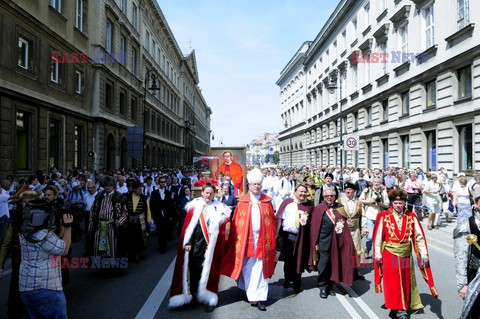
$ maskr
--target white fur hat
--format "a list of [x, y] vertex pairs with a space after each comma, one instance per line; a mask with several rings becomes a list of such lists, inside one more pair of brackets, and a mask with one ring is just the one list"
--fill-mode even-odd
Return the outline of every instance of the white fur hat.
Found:
[[264, 177], [262, 173], [258, 168], [253, 168], [247, 175], [247, 179], [249, 183], [262, 183]]

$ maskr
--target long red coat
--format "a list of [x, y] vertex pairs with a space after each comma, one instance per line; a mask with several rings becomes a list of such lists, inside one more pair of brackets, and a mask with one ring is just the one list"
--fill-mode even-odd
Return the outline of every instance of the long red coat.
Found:
[[[247, 241], [251, 225], [251, 214], [252, 204], [249, 192], [239, 199], [231, 224], [231, 228], [226, 250], [222, 262], [221, 274], [237, 280], [241, 272], [247, 249]], [[263, 262], [263, 274], [264, 278], [270, 278], [274, 273], [276, 249], [276, 222], [271, 198], [262, 194], [259, 201], [261, 220], [260, 232], [257, 245], [257, 255], [261, 254]]]
[[[352, 287], [354, 279], [355, 257], [355, 248], [346, 220], [338, 211], [334, 209], [335, 220], [338, 221], [343, 220], [344, 226], [341, 233], [337, 233], [333, 230], [331, 245], [331, 280], [337, 283], [342, 282]], [[327, 204], [323, 202], [315, 207], [312, 213], [312, 217], [310, 227], [310, 254], [308, 263], [310, 270], [315, 270], [317, 266], [313, 263], [316, 246], [318, 243], [319, 236], [322, 223], [322, 219], [328, 206]]]

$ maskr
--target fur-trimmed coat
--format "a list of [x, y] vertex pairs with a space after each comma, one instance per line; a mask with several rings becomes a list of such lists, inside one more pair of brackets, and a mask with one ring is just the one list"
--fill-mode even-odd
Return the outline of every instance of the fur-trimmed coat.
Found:
[[[224, 240], [226, 233], [226, 225], [229, 219], [230, 213], [230, 209], [224, 204], [214, 199], [207, 207], [210, 222], [208, 228], [205, 224], [201, 225], [208, 229], [207, 249], [205, 253], [205, 258], [198, 289], [197, 300], [211, 306], [216, 306], [218, 302], [218, 298], [217, 294], [220, 275], [220, 269]], [[175, 308], [190, 303], [192, 299], [189, 289], [188, 280], [188, 271], [189, 253], [184, 249], [194, 233], [197, 223], [202, 222], [201, 216], [205, 203], [202, 198], [196, 198], [187, 204], [185, 208], [187, 213], [181, 235], [177, 252], [177, 257], [170, 292], [169, 308]]]

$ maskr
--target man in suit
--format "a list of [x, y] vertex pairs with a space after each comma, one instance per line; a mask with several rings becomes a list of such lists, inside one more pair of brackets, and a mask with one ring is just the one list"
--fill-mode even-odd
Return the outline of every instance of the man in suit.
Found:
[[225, 183], [223, 188], [222, 189], [222, 195], [220, 199], [220, 201], [230, 208], [232, 216], [230, 217], [233, 217], [233, 212], [234, 212], [237, 205], [237, 200], [235, 196], [230, 193], [230, 189], [229, 184]]
[[173, 215], [173, 197], [171, 191], [166, 189], [166, 177], [160, 177], [159, 182], [160, 185], [158, 189], [154, 191], [151, 195], [150, 202], [151, 211], [157, 228], [157, 236], [158, 246], [159, 252], [163, 254], [166, 252], [168, 239], [171, 235], [171, 226]]

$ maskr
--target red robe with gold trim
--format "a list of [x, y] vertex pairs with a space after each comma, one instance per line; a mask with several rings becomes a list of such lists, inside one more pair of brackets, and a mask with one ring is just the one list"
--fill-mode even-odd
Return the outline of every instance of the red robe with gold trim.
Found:
[[412, 263], [415, 254], [421, 274], [429, 286], [432, 294], [436, 298], [438, 294], [435, 287], [430, 267], [424, 268], [421, 259], [428, 259], [428, 249], [425, 236], [420, 221], [415, 213], [405, 211], [402, 217], [401, 229], [400, 230], [395, 219], [392, 206], [389, 209], [378, 214], [373, 233], [374, 278], [375, 292], [382, 292], [381, 281], [384, 281], [383, 288], [386, 308], [396, 310], [418, 309], [423, 307], [419, 295]]
[[[222, 262], [221, 274], [229, 277], [235, 280], [239, 278], [248, 247], [247, 240], [251, 231], [251, 214], [252, 204], [249, 192], [239, 199], [231, 224], [231, 229], [227, 246]], [[255, 253], [256, 257], [263, 260], [263, 278], [269, 278], [274, 274], [276, 250], [276, 222], [271, 198], [262, 194], [259, 201], [261, 218], [260, 223], [260, 232], [258, 240], [257, 249]]]
[[220, 172], [224, 174], [224, 176], [231, 176], [234, 187], [235, 196], [239, 196], [239, 195], [243, 194], [244, 174], [244, 173], [243, 169], [241, 165], [233, 161], [232, 162], [231, 164], [221, 164], [218, 169], [215, 173], [215, 177], [218, 181], [218, 175]]

